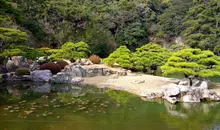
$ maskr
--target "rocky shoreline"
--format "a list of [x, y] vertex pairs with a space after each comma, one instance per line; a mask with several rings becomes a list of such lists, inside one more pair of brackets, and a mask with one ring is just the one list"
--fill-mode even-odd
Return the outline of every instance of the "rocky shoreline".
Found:
[[39, 65], [35, 62], [30, 65], [28, 65], [27, 61], [22, 57], [14, 57], [14, 60], [12, 60], [5, 65], [8, 70], [13, 70], [14, 68], [25, 67], [29, 67], [29, 70], [31, 70], [30, 75], [26, 75], [16, 76], [13, 72], [7, 73], [1, 77], [7, 81], [22, 81], [41, 82], [45, 82], [48, 86], [48, 83], [55, 84], [88, 84], [102, 88], [110, 88], [110, 89], [126, 91], [147, 99], [157, 99], [159, 98], [164, 99], [173, 104], [180, 102], [193, 103], [191, 102], [214, 101], [220, 101], [220, 96], [215, 92], [217, 91], [210, 90], [210, 82], [205, 80], [193, 78], [191, 87], [189, 84], [189, 80], [187, 79], [180, 80], [143, 74], [139, 73], [132, 73], [131, 71], [119, 68], [114, 68], [106, 66], [102, 64], [97, 65], [86, 59], [76, 61], [75, 63], [70, 63], [60, 72], [56, 74], [52, 74], [51, 70], [39, 70]]

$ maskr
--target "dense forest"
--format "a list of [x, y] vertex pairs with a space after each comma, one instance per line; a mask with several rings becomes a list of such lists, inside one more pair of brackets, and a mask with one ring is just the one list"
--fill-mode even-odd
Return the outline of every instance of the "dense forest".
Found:
[[[92, 55], [99, 55], [107, 65], [112, 66], [116, 63], [121, 67], [135, 71], [142, 71], [157, 70], [158, 65], [167, 73], [178, 72], [184, 72], [185, 75], [200, 75], [200, 77], [219, 75], [220, 53], [220, 0], [79, 0], [61, 0], [0, 0], [0, 38], [3, 45], [3, 50], [0, 54], [1, 58], [7, 56], [21, 55], [33, 60], [37, 57], [46, 55], [55, 60], [61, 60], [66, 59], [74, 61], [80, 58], [86, 58]], [[201, 69], [206, 69], [207, 71], [199, 73]]]
[[13, 48], [18, 45], [23, 45], [27, 47], [39, 47], [60, 48], [62, 44], [70, 41], [75, 43], [76, 42], [84, 41], [88, 44], [92, 53], [103, 57], [107, 56], [118, 47], [125, 44], [129, 49], [133, 51], [137, 48], [150, 42], [154, 42], [167, 47], [175, 43], [176, 38], [180, 37], [185, 44], [193, 48], [199, 48], [203, 50], [207, 49], [212, 51], [216, 54], [219, 54], [220, 48], [220, 30], [219, 26], [220, 18], [220, 0], [82, 0], [78, 1], [74, 0], [18, 0], [0, 0], [0, 38], [4, 40], [5, 49]]

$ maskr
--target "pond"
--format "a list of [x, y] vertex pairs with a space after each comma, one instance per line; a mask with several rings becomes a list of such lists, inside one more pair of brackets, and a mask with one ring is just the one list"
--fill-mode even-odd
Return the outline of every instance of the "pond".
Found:
[[89, 86], [78, 86], [65, 84], [61, 85], [53, 85], [45, 83], [9, 83], [0, 85], [0, 129], [3, 130], [79, 130], [135, 130], [133, 129], [142, 130], [140, 129], [149, 130], [209, 130], [220, 129], [220, 103], [216, 102], [208, 103], [180, 104], [174, 105], [159, 100], [145, 101], [134, 95], [123, 92], [97, 88]]

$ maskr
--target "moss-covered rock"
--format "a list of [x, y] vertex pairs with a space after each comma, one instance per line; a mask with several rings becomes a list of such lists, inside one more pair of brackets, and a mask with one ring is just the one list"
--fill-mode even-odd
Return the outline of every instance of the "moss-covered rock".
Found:
[[30, 70], [26, 68], [19, 68], [15, 71], [15, 75], [20, 76], [26, 75], [30, 75]]

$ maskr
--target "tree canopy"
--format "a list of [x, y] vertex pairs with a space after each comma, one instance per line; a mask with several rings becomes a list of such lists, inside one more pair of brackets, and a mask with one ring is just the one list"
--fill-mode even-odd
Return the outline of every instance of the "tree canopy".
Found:
[[209, 51], [203, 51], [200, 49], [183, 49], [185, 50], [181, 50], [173, 54], [168, 60], [165, 65], [160, 68], [164, 71], [165, 76], [166, 75], [176, 73], [184, 74], [186, 77], [191, 76], [207, 77], [220, 76], [219, 66], [220, 64], [219, 60], [216, 59], [216, 57], [213, 52]]

